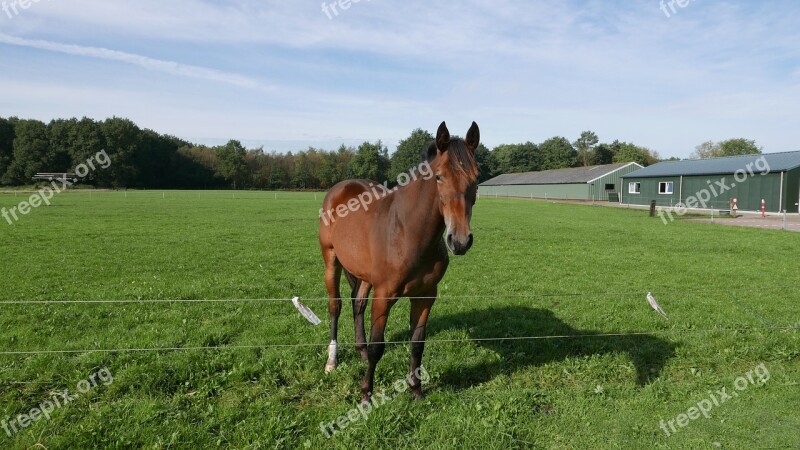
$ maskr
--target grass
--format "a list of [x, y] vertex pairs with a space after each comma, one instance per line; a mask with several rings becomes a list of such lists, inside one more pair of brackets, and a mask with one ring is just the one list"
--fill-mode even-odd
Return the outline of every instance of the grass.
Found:
[[[11, 448], [131, 448], [374, 448], [378, 447], [413, 448], [780, 448], [800, 444], [800, 388], [800, 339], [796, 330], [780, 329], [799, 325], [796, 256], [800, 234], [678, 221], [665, 225], [644, 211], [485, 198], [476, 205], [473, 221], [476, 244], [466, 257], [453, 258], [432, 313], [424, 364], [430, 376], [425, 401], [415, 402], [402, 393], [329, 439], [319, 429], [356, 407], [363, 367], [351, 345], [340, 349], [341, 366], [331, 375], [323, 374], [328, 328], [310, 326], [287, 301], [27, 304], [0, 304], [0, 351], [197, 347], [223, 347], [205, 350], [0, 355], [0, 421], [26, 412], [105, 367], [114, 377], [9, 438], [1, 429], [0, 446]], [[325, 320], [324, 286], [316, 233], [320, 194], [300, 193], [138, 191], [61, 194], [50, 207], [39, 207], [12, 226], [0, 221], [0, 301], [83, 300], [259, 299], [300, 297]], [[659, 427], [724, 387], [732, 392], [736, 379], [763, 363], [771, 376], [764, 385], [752, 385], [668, 437]], [[377, 372], [376, 386], [391, 394], [408, 369], [408, 347], [390, 344]], [[408, 339], [408, 302], [400, 302], [392, 311], [386, 337], [394, 342]], [[553, 335], [578, 337], [510, 341], [462, 341], [480, 338]], [[349, 303], [342, 314], [340, 341], [353, 342]], [[647, 306], [644, 293], [651, 290], [669, 315], [667, 322]], [[13, 207], [23, 198], [0, 194], [0, 206]], [[321, 344], [276, 349], [269, 344]]]

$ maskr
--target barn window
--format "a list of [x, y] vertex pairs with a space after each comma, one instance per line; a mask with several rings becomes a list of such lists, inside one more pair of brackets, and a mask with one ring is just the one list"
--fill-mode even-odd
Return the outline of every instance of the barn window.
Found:
[[640, 193], [641, 183], [637, 182], [630, 182], [629, 185], [629, 193], [634, 194], [638, 194]]
[[615, 188], [615, 184], [605, 184], [605, 190], [614, 190]]
[[659, 194], [672, 194], [673, 192], [673, 182], [669, 181], [671, 182], [660, 182], [659, 185]]

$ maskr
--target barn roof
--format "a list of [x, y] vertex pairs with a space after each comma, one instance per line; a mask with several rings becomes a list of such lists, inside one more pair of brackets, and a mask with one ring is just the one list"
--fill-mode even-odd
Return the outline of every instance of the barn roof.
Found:
[[748, 155], [716, 158], [661, 162], [627, 174], [622, 178], [643, 178], [673, 176], [680, 176], [726, 174], [734, 174], [738, 169], [746, 170], [749, 163], [751, 167], [754, 172], [763, 172], [764, 163], [760, 162], [756, 166], [756, 161], [763, 157], [771, 172], [782, 172], [800, 167], [800, 151]]
[[639, 165], [633, 162], [562, 169], [549, 170], [537, 172], [531, 172], [508, 174], [503, 174], [481, 183], [481, 186], [525, 185], [564, 184], [579, 184], [588, 183], [629, 165]]

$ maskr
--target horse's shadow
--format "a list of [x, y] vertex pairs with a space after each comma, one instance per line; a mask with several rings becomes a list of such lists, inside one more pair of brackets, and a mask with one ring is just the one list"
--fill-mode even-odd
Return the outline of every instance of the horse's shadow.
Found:
[[[501, 358], [449, 368], [439, 377], [442, 384], [457, 389], [464, 389], [490, 380], [500, 375], [513, 373], [521, 369], [569, 359], [612, 353], [626, 353], [635, 367], [637, 385], [643, 386], [658, 377], [665, 364], [675, 353], [675, 344], [648, 334], [630, 334], [617, 336], [601, 335], [600, 331], [575, 329], [558, 318], [549, 310], [516, 306], [488, 308], [443, 316], [432, 315], [427, 326], [429, 340], [445, 330], [460, 329], [467, 330], [470, 339], [476, 340], [478, 346], [488, 348], [499, 354]], [[524, 337], [530, 336], [554, 336], [547, 338], [538, 339], [480, 340], [485, 339]], [[408, 335], [397, 332], [393, 340], [406, 340]]]

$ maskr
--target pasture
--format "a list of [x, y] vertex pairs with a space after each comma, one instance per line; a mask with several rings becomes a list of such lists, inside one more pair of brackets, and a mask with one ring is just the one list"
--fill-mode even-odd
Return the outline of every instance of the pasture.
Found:
[[[14, 434], [0, 430], [0, 448], [97, 448], [114, 447], [171, 448], [782, 448], [800, 445], [800, 357], [797, 234], [678, 221], [666, 225], [642, 211], [500, 199], [479, 199], [472, 222], [476, 245], [465, 257], [453, 257], [432, 313], [423, 365], [429, 374], [425, 401], [414, 402], [406, 391], [329, 438], [319, 428], [356, 408], [364, 366], [351, 345], [341, 345], [339, 369], [325, 376], [327, 304], [316, 232], [322, 194], [305, 193], [142, 191], [61, 193], [50, 207], [38, 207], [12, 226], [0, 221], [0, 421], [12, 419], [106, 367], [114, 382], [100, 385]], [[733, 392], [736, 380], [763, 363], [770, 376], [764, 384], [752, 384], [668, 436], [658, 424], [674, 419], [724, 387]], [[390, 344], [376, 375], [376, 387], [390, 393], [408, 371], [408, 344]], [[387, 330], [388, 341], [408, 340], [408, 301], [400, 301], [392, 311]], [[324, 320], [318, 328], [308, 324], [287, 300], [296, 294]], [[340, 323], [340, 343], [354, 342], [350, 304], [347, 300]], [[668, 322], [652, 310], [644, 297], [651, 290], [669, 316]], [[120, 351], [9, 354], [13, 352], [91, 349]], [[11, 208], [24, 198], [0, 194], [0, 206]]]

